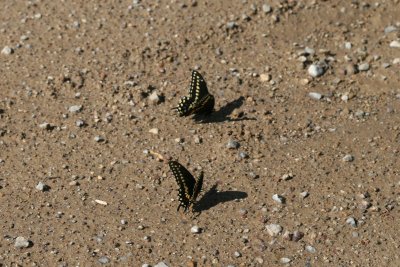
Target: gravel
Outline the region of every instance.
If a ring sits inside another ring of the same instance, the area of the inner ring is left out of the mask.
[[[273,237],[277,236],[278,235],[282,232],[283,228],[278,224],[268,224],[270,225],[266,225],[266,229],[269,235]]]
[[[1,50],[1,54],[6,55],[11,55],[14,51],[11,47],[7,46],[6,46]]]
[[[154,267],[168,267],[168,265],[167,264],[163,262],[161,262],[157,263]]]
[[[69,110],[69,112],[73,113],[77,113],[81,111],[82,109],[82,105],[72,105],[74,106],[70,106],[68,110]]]
[[[307,252],[314,253],[316,252],[316,250],[313,246],[307,245],[305,248]]]
[[[394,41],[392,41],[389,46],[392,48],[400,48],[400,41],[396,40]]]
[[[353,217],[349,217],[346,221],[346,223],[352,226],[353,227],[357,227],[357,222]]]
[[[281,204],[284,204],[285,203],[285,199],[284,197],[277,194],[274,194],[272,197],[273,200]]]
[[[318,77],[323,75],[325,71],[324,72],[324,68],[320,67],[322,66],[315,64],[313,64],[309,66],[308,71],[309,75],[313,77]]]
[[[267,4],[263,4],[262,9],[265,14],[267,14],[272,12],[272,8],[271,6]]]
[[[98,261],[98,262],[102,264],[106,264],[110,262],[110,259],[108,257],[104,256],[103,256],[99,258]]]
[[[36,189],[40,191],[47,191],[49,188],[50,187],[42,182],[40,182],[36,185]]]
[[[196,226],[192,226],[190,231],[192,231],[190,232],[196,234],[201,233],[201,228],[195,225]]]
[[[322,99],[322,94],[315,92],[310,92],[309,95],[312,99],[318,100]]]
[[[358,65],[358,70],[361,71],[368,71],[370,69],[370,65],[367,63],[363,63]]]
[[[230,140],[230,142],[229,140],[226,146],[228,149],[236,149],[240,147],[240,143],[234,140]]]
[[[346,162],[350,162],[354,161],[354,156],[353,156],[349,154],[345,155],[342,159],[342,161]]]
[[[15,239],[14,247],[15,246],[17,248],[26,248],[30,246],[30,241],[27,239],[21,236],[20,236]]]
[[[104,142],[105,140],[105,138],[101,136],[95,136],[94,138],[95,142]]]

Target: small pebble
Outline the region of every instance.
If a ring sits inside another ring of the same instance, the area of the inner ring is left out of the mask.
[[[284,264],[287,264],[291,262],[291,259],[286,257],[284,257],[280,259],[280,262]]]
[[[104,256],[103,256],[99,258],[98,261],[98,262],[102,264],[106,264],[110,262],[110,259],[108,257]]]
[[[201,232],[201,228],[199,228],[199,227],[195,225],[196,226],[191,227],[191,231],[190,229],[191,233],[192,233],[196,234]]]
[[[12,54],[14,52],[12,48],[8,46],[6,46],[2,49],[1,54],[8,55]]]
[[[123,225],[126,225],[127,223],[127,221],[123,219],[119,222]]]
[[[101,205],[107,206],[108,204],[108,203],[102,200],[100,200],[96,199],[95,202]]]
[[[394,40],[396,41],[392,41],[389,46],[392,48],[400,48],[400,41]]]
[[[84,121],[79,119],[79,120],[76,121],[75,124],[77,127],[81,127],[85,126],[85,122]]]
[[[49,188],[50,187],[42,182],[40,182],[36,185],[36,189],[43,192],[43,191],[47,191]]]
[[[234,140],[230,140],[227,144],[226,147],[229,149],[235,149],[239,148],[240,145],[239,142],[238,142]]]
[[[367,63],[363,63],[358,65],[358,70],[361,71],[368,71],[370,69],[370,65]]]
[[[274,194],[272,197],[273,200],[281,204],[285,203],[285,199],[284,197],[277,194]]]
[[[265,14],[267,14],[271,12],[272,11],[272,7],[271,6],[267,4],[263,4],[262,9]]]
[[[229,29],[233,29],[238,27],[239,26],[235,23],[237,22],[232,21],[230,23],[229,21],[226,25],[226,28]]]
[[[345,73],[348,75],[352,75],[357,73],[358,71],[357,67],[355,66],[357,65],[351,64],[347,64],[345,68]]]
[[[266,225],[266,229],[269,235],[273,237],[277,236],[278,235],[282,232],[283,229],[282,226],[281,226],[277,224],[268,224],[270,225]]]
[[[354,156],[353,156],[349,154],[345,155],[342,159],[342,161],[346,162],[350,162],[354,161]]]
[[[249,158],[249,155],[245,152],[240,152],[239,155],[240,158],[244,159]]]
[[[47,130],[50,130],[52,128],[50,124],[50,123],[45,122],[41,124],[40,123],[39,128]]]
[[[357,222],[353,217],[349,217],[346,221],[346,223],[352,226],[352,227],[356,227],[357,226]]]
[[[142,266],[140,267],[151,267],[151,265],[147,264],[142,264]]]
[[[242,256],[240,252],[236,251],[235,250],[234,255],[236,258],[237,258]]]
[[[347,48],[349,51],[352,47],[352,44],[349,42],[345,42],[344,46],[346,50]]]
[[[397,31],[397,28],[395,26],[391,25],[389,26],[387,26],[384,30],[385,34],[386,34]]]
[[[21,236],[20,236],[15,239],[14,247],[15,246],[17,248],[25,248],[29,247],[30,243],[30,241],[25,238]]]
[[[300,193],[300,196],[303,198],[305,198],[309,196],[309,192],[305,191],[304,191]]]
[[[101,142],[105,141],[105,138],[101,136],[95,136],[94,138],[95,142]]]
[[[311,253],[315,253],[316,251],[316,249],[312,246],[308,245],[305,247],[306,251],[307,251]]]
[[[312,99],[319,100],[323,97],[322,96],[320,93],[314,92],[310,92],[309,95]]]
[[[157,92],[155,90],[148,98],[151,103],[155,104],[159,104],[161,102],[161,98]]]
[[[193,138],[194,138],[194,142],[195,144],[199,144],[202,143],[202,139],[197,135],[194,135]]]
[[[270,74],[260,74],[260,81],[262,82],[266,82],[270,81],[272,77],[271,76]]]
[[[168,267],[168,265],[167,264],[163,262],[161,262],[157,263],[154,267]]]
[[[390,67],[392,65],[389,63],[383,63],[382,65],[383,69],[384,67],[385,69]]]
[[[80,112],[82,110],[82,106],[80,105],[72,105],[74,106],[70,106],[68,110],[70,111],[68,112],[75,113]]]
[[[156,134],[160,133],[159,132],[159,129],[157,128],[153,128],[149,130],[149,133]]]
[[[311,75],[313,77],[318,77],[324,74],[324,70],[321,66],[316,64],[313,64],[309,66],[308,71],[309,75]]]
[[[300,231],[295,231],[293,232],[292,241],[298,242],[297,241],[301,240],[304,236],[304,233]]]

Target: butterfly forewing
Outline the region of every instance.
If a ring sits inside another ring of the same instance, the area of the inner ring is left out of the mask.
[[[175,161],[170,161],[169,164],[171,171],[172,171],[179,188],[178,189],[178,196],[180,204],[179,204],[178,209],[178,211],[181,206],[184,208],[185,212],[191,204],[191,202],[193,195],[194,189],[196,184],[196,180],[194,178],[186,168],[185,168],[179,163]]]
[[[177,107],[176,108],[180,116],[186,116],[194,114],[211,113],[214,107],[214,98],[210,93],[209,95],[208,89],[206,83],[204,79],[199,72],[193,70],[190,84],[189,88],[189,92],[188,96],[182,97]]]

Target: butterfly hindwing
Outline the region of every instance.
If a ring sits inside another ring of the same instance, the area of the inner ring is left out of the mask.
[[[179,188],[178,187],[178,192],[179,204],[178,208],[183,207],[186,212],[189,207],[194,204],[197,197],[201,190],[203,178],[203,174],[202,173],[197,181],[196,181],[190,172],[184,167],[179,163],[175,161],[170,161],[169,164],[170,168],[172,171]]]
[[[191,81],[189,87],[189,92],[188,96],[182,97],[178,105],[175,109],[177,109],[180,116],[186,116],[194,114],[202,114],[211,113],[214,107],[214,102],[215,104],[214,98],[208,91],[207,85],[204,79],[200,73],[195,70],[192,71]]]

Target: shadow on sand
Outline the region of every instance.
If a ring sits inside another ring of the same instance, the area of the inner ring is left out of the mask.
[[[228,103],[217,111],[214,112],[208,115],[196,115],[192,118],[197,122],[206,123],[215,123],[227,121],[235,121],[252,120],[256,120],[253,118],[246,118],[246,117],[234,119],[230,118],[230,116],[234,110],[238,108],[243,105],[244,101],[244,97],[242,96],[237,99]]]
[[[206,192],[203,196],[196,204],[194,208],[195,213],[196,212],[201,212],[209,209],[219,204],[220,203],[231,201],[238,199],[243,199],[247,197],[248,195],[247,193],[240,191],[226,191],[218,192],[217,189],[218,184],[215,184],[211,189]]]

